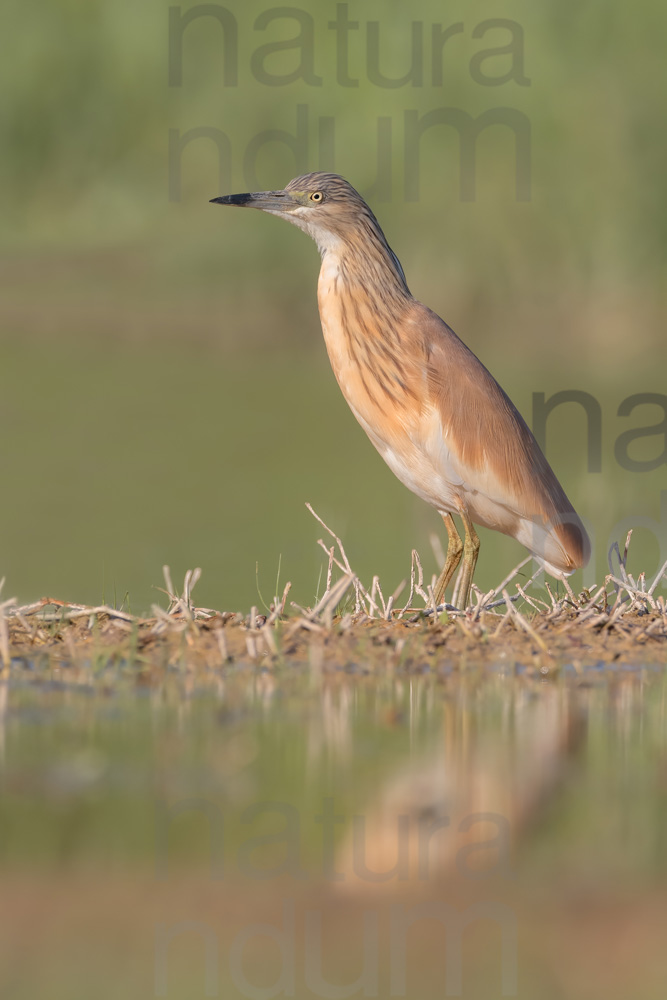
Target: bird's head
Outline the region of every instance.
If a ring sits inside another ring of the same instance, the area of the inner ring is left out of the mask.
[[[360,238],[369,228],[381,233],[380,227],[369,207],[359,193],[342,177],[336,174],[323,172],[315,172],[296,177],[282,190],[228,195],[215,198],[211,201],[217,204],[256,208],[285,219],[302,229],[315,239],[321,252],[337,248],[343,243]]]

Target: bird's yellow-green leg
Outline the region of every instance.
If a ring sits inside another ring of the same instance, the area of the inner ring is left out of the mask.
[[[457,531],[452,515],[448,513],[442,515],[448,535],[448,545],[446,559],[441,573],[436,583],[434,594],[436,605],[440,605],[444,599],[446,589],[452,577],[458,566],[464,551],[464,546]]]
[[[461,509],[460,514],[463,522],[465,533],[463,548],[463,558],[461,572],[457,585],[458,607],[463,610],[467,608],[469,601],[469,596],[480,545],[480,540],[466,511]]]

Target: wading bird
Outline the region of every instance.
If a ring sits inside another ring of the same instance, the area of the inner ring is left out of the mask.
[[[480,543],[473,522],[519,539],[551,575],[561,579],[587,562],[590,545],[582,524],[523,418],[491,374],[442,319],[411,296],[403,270],[367,203],[345,179],[333,173],[315,172],[294,178],[284,190],[228,195],[212,199],[217,204],[257,208],[295,224],[316,240],[322,259],[318,285],[318,302],[323,333],[333,371],[352,412],[390,468],[407,487],[441,513],[448,535],[447,557],[433,593],[438,605],[463,556],[459,591],[460,605],[466,608]],[[460,515],[464,529],[463,544],[451,515]]]

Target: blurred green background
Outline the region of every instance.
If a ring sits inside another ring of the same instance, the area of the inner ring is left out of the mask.
[[[441,314],[481,357],[532,423],[532,393],[582,389],[599,401],[602,471],[589,471],[583,410],[570,403],[549,417],[546,453],[594,535],[597,565],[587,581],[602,580],[609,541],[638,524],[629,568],[655,573],[660,555],[649,521],[659,522],[665,467],[629,471],[615,459],[614,444],[623,431],[659,423],[662,408],[646,404],[621,417],[617,408],[630,394],[664,392],[665,259],[667,218],[664,45],[667,9],[651,0],[633,6],[598,2],[417,3],[304,3],[287,16],[250,0],[187,21],[188,4],[174,6],[159,2],[69,0],[33,6],[5,3],[0,113],[2,490],[0,576],[6,575],[5,596],[120,602],[128,591],[133,611],[148,610],[168,562],[175,579],[196,564],[204,570],[195,598],[204,606],[247,608],[292,579],[296,601],[313,601],[323,560],[315,542],[322,532],[303,506],[307,500],[344,539],[352,565],[366,582],[376,572],[389,593],[409,571],[411,547],[419,548],[428,574],[437,569],[428,540],[440,519],[392,477],[348,411],[328,367],[316,307],[317,251],[303,234],[275,219],[211,206],[208,198],[230,191],[280,187],[302,169],[335,169],[367,195],[404,267],[413,293]],[[408,123],[443,108],[515,117],[531,158],[517,200],[515,136],[505,123],[482,130],[476,146],[474,198],[470,164],[461,170],[459,134],[448,124],[426,130],[416,151]],[[496,584],[523,553],[516,542],[484,536],[478,578],[481,587]],[[664,432],[631,444],[634,460],[655,460],[664,448]],[[434,23],[451,29],[438,64],[432,45]],[[333,30],[329,23],[346,16],[359,27]],[[293,141],[269,140],[265,130],[283,130]],[[657,531],[667,559],[666,513]],[[377,34],[381,79],[373,64]]]

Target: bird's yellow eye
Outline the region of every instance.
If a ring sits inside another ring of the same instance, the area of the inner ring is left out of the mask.
[[[322,192],[317,191],[310,194],[310,200],[314,202],[320,202],[323,200],[323,196]]]

